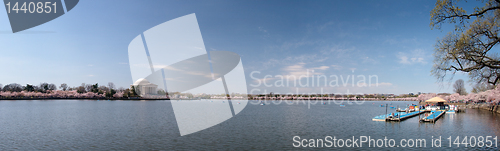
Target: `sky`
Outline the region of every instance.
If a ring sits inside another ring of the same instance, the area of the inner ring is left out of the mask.
[[[100,1],[80,1],[76,7],[62,16],[46,23],[18,33],[12,33],[6,11],[0,11],[0,62],[1,68],[0,83],[4,85],[11,83],[28,84],[37,84],[44,82],[57,84],[66,83],[71,86],[78,86],[84,83],[91,84],[95,83],[106,84],[111,81],[118,87],[128,88],[133,82],[130,71],[128,56],[128,45],[137,35],[161,23],[195,12],[204,43],[206,51],[231,51],[240,55],[245,72],[248,92],[254,89],[254,93],[296,93],[369,93],[380,93],[399,94],[423,92],[442,93],[451,93],[453,88],[449,81],[439,82],[431,74],[435,41],[453,29],[445,24],[441,30],[430,28],[430,13],[436,1],[401,1],[393,0],[371,1],[236,1],[187,1],[153,0],[144,1],[120,0],[102,0]],[[339,86],[324,85],[306,86],[280,85],[280,76],[307,76],[305,80],[312,79],[316,76],[325,75],[329,84],[336,77]],[[466,82],[466,89],[470,91],[471,87],[465,74],[457,73],[450,82],[463,78]],[[377,76],[378,85],[359,87],[364,83],[368,84],[368,76]],[[470,6],[482,6],[474,2],[469,2]],[[347,81],[347,76],[356,78]],[[359,77],[367,77],[364,82]]]

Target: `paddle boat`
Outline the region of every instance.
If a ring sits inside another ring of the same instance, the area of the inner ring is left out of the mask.
[[[449,114],[452,113],[450,114],[456,113],[458,109],[457,106],[453,105],[448,106],[447,107],[446,106],[447,110],[445,113]]]
[[[427,106],[426,105],[425,110],[430,111],[435,111],[441,108],[437,106]]]
[[[345,105],[343,104],[341,104],[340,107],[345,107]]]

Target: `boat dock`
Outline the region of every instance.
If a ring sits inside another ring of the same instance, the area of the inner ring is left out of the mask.
[[[398,113],[394,113],[394,115],[392,116],[388,116],[390,117],[386,118],[386,121],[402,121],[407,119],[421,114],[425,112],[426,111],[413,111],[415,112],[406,113],[402,112]]]
[[[374,121],[393,121],[400,122],[404,120],[408,119],[421,114],[426,113],[423,118],[419,117],[419,121],[422,122],[431,122],[433,123],[446,113],[451,114],[461,112],[465,112],[465,110],[463,106],[451,105],[448,106],[442,105],[443,100],[438,97],[434,97],[436,98],[431,99],[431,101],[437,99],[441,105],[433,106],[435,105],[418,106],[413,104],[411,105],[407,105],[407,108],[403,109],[399,108],[399,105],[397,109],[396,107],[396,112],[392,113],[388,113],[388,104],[383,105],[379,105],[382,107],[386,107],[386,111],[384,115],[380,115],[373,118],[371,119]],[[391,106],[391,108],[395,108],[393,107]]]
[[[386,115],[380,115],[373,118],[371,119],[374,121],[386,121],[386,118],[390,116],[392,114],[388,114]]]
[[[373,118],[371,119],[374,121],[402,121],[407,119],[421,114],[427,111],[416,111],[414,112],[408,112],[410,113],[402,112],[391,113],[384,115],[380,115]]]
[[[430,112],[433,113],[428,116],[421,119],[419,120],[422,122],[431,122],[433,123],[439,119],[445,112],[446,111],[443,111],[439,110],[441,111]]]

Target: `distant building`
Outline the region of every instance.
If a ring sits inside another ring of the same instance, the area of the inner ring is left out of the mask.
[[[137,92],[140,96],[151,95],[156,95],[157,93],[157,89],[158,85],[151,83],[147,80],[142,78],[138,80],[131,86],[134,86]]]

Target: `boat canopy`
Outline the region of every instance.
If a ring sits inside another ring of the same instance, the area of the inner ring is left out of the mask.
[[[437,103],[442,102],[443,103],[447,101],[439,97],[435,97],[433,98],[432,98],[428,100],[424,101],[427,103]]]

